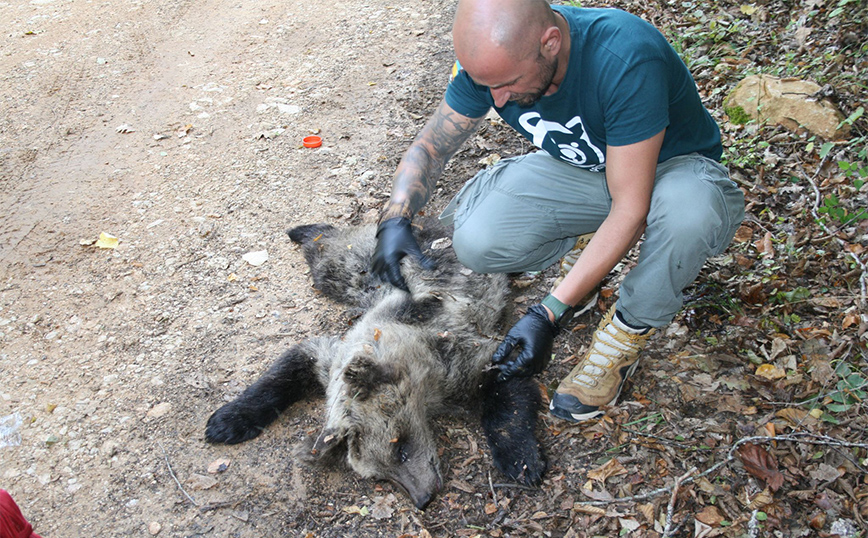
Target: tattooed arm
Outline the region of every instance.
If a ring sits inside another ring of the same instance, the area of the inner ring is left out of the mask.
[[[400,217],[411,219],[429,200],[436,184],[446,164],[459,148],[479,126],[483,118],[469,118],[453,110],[444,100],[408,149],[398,166],[394,178],[391,196],[380,217],[381,222],[393,218]]]

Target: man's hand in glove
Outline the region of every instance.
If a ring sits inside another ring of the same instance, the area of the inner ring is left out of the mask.
[[[544,306],[538,304],[529,308],[526,314],[512,327],[494,354],[492,360],[501,370],[497,380],[504,381],[514,376],[525,377],[540,373],[548,363],[551,357],[554,339],[560,328],[550,320],[548,312]],[[516,348],[520,346],[520,351],[513,358],[509,357]]]
[[[388,283],[398,288],[410,292],[407,284],[400,271],[400,263],[403,258],[408,255],[415,257],[424,268],[429,270],[434,268],[434,262],[424,255],[413,235],[410,219],[400,217],[386,220],[380,223],[376,234],[377,242],[372,261],[372,270],[375,276]]]

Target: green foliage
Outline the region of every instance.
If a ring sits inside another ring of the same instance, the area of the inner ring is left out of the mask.
[[[847,9],[847,4],[856,4],[857,8],[860,0],[839,0],[836,7],[831,11],[830,11],[828,16],[830,19],[838,17],[844,13]]]
[[[849,362],[841,361],[835,369],[837,380],[832,391],[826,394],[821,394],[805,402],[816,402],[813,407],[820,410],[819,418],[826,422],[837,424],[841,421],[834,415],[848,412],[855,409],[860,405],[864,405],[868,396],[868,374],[854,369]]]
[[[827,215],[830,220],[841,226],[846,226],[852,223],[863,220],[868,219],[868,209],[864,208],[860,208],[854,212],[850,212],[847,208],[843,207],[837,195],[831,194],[826,196],[821,207],[817,210],[819,214]],[[821,222],[826,223],[827,219],[821,216]]]
[[[733,144],[724,148],[724,152],[720,162],[726,166],[733,166],[746,169],[754,169],[764,163],[763,152],[770,146],[769,142],[763,139],[763,135],[759,132],[751,136],[735,140]]]
[[[773,292],[772,301],[779,304],[789,304],[797,302],[803,302],[810,298],[812,294],[808,288],[802,287],[797,287],[796,289],[789,291],[780,291]]]
[[[724,111],[729,118],[730,122],[737,125],[743,125],[749,123],[753,118],[740,106],[732,106],[730,107],[726,107]]]
[[[868,166],[860,162],[855,162],[839,161],[838,165],[846,177],[851,178],[853,187],[858,190],[865,184],[866,178],[868,178]]]

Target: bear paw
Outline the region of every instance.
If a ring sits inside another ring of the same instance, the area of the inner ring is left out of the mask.
[[[206,440],[213,443],[236,444],[252,439],[260,435],[263,429],[255,417],[233,402],[222,407],[212,414],[207,423],[205,435]]]
[[[519,483],[530,486],[536,486],[540,484],[547,467],[547,462],[534,442],[533,446],[512,446],[510,450],[491,450],[495,466],[503,473],[511,479]]]

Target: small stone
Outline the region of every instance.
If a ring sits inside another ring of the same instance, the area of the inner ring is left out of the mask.
[[[300,107],[296,105],[292,105],[277,103],[277,108],[279,113],[284,114],[296,114],[300,112]]]
[[[158,534],[161,530],[162,527],[160,523],[156,522],[151,522],[148,526],[148,530],[151,535],[154,536]]]
[[[147,412],[147,416],[154,418],[159,418],[164,416],[169,413],[172,409],[171,403],[167,402],[163,402],[156,405]]]
[[[251,265],[256,266],[260,266],[267,262],[269,258],[266,250],[261,251],[249,252],[243,255],[242,259]]]

